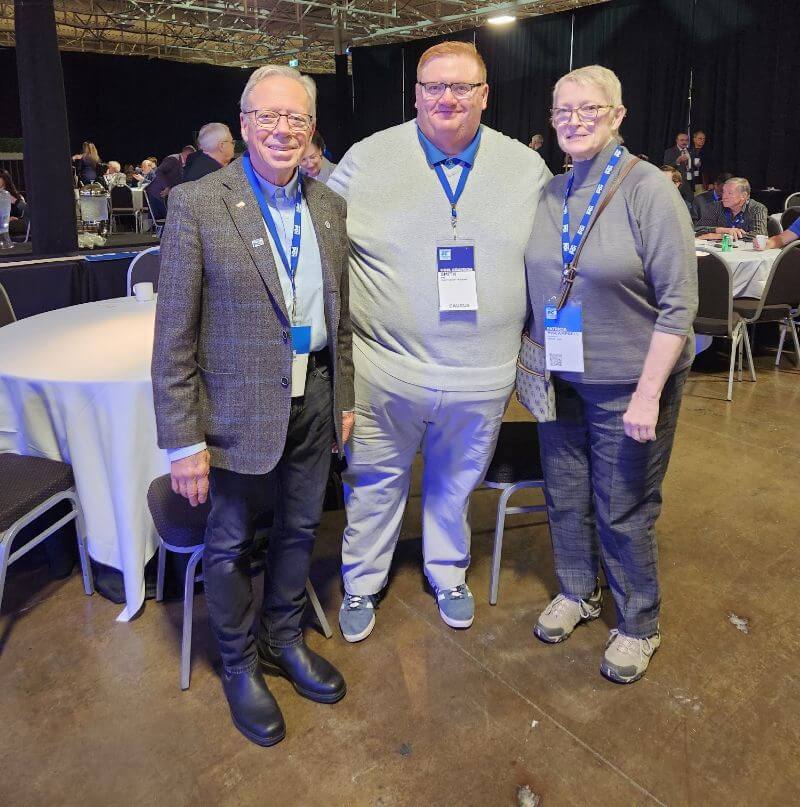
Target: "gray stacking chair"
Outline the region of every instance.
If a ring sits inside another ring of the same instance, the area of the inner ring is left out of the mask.
[[[501,426],[497,445],[483,483],[487,487],[502,490],[498,503],[490,580],[489,602],[493,605],[498,601],[499,576],[506,515],[547,511],[546,505],[508,506],[509,499],[516,492],[525,488],[545,488],[539,447],[538,428],[536,422],[503,422]]]
[[[197,574],[197,567],[202,557],[206,524],[210,510],[210,500],[193,508],[186,499],[172,491],[170,475],[166,474],[153,480],[147,494],[148,505],[159,537],[156,595],[156,601],[163,601],[166,557],[168,551],[189,555],[184,581],[184,592],[180,678],[181,690],[189,689],[191,669],[191,653],[194,583],[202,581],[203,577]],[[306,589],[309,600],[324,634],[329,640],[332,636],[332,632],[313,586],[308,580]]]
[[[787,331],[791,333],[798,367],[800,367],[800,346],[795,319],[800,311],[800,241],[796,240],[784,248],[771,267],[761,299],[737,298],[734,302],[734,308],[746,324],[773,322],[780,323],[781,334],[775,366],[779,364]]]
[[[7,567],[26,554],[70,521],[75,521],[84,589],[88,597],[94,593],[92,573],[88,554],[87,539],[83,515],[75,487],[72,470],[69,464],[44,458],[5,453],[0,453],[0,606],[2,602]],[[19,532],[62,501],[70,502],[70,511],[12,553],[12,543]]]
[[[791,194],[786,198],[784,206],[784,210],[787,210],[792,207],[796,206],[800,206],[800,192],[796,192]]]
[[[739,380],[742,381],[742,350],[746,351],[751,380],[756,382],[756,377],[746,325],[742,317],[733,307],[733,285],[731,269],[718,255],[711,253],[698,257],[698,292],[699,302],[697,314],[694,323],[694,330],[696,334],[725,338],[731,340],[731,352],[726,400],[732,401],[734,375],[737,356],[739,361]]]
[[[140,282],[151,282],[155,293],[158,289],[158,283],[160,271],[160,245],[143,250],[134,257],[129,266],[127,277],[127,296],[133,295],[133,287]]]
[[[16,321],[16,316],[12,305],[4,287],[0,283],[0,327],[10,324]]]

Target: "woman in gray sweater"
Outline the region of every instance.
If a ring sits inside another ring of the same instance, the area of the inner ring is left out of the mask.
[[[541,640],[552,643],[565,640],[579,623],[600,616],[601,591],[597,580],[601,558],[616,607],[618,626],[611,631],[600,671],[614,682],[627,683],[640,679],[660,642],[659,625],[660,596],[654,526],[660,511],[662,482],[668,465],[684,383],[693,357],[692,325],[697,305],[697,270],[692,223],[685,205],[655,165],[635,163],[595,223],[587,227],[608,188],[634,158],[619,144],[618,129],[626,113],[617,76],[606,68],[591,65],[562,76],[554,87],[552,120],[561,149],[573,159],[573,171],[553,178],[542,195],[525,257],[531,314],[528,330],[535,341],[544,345],[546,316],[548,364],[555,388],[557,419],[539,425],[554,560],[562,592],[545,608],[533,630]],[[552,303],[561,286],[562,272],[586,231],[586,240],[568,301],[554,323]]]

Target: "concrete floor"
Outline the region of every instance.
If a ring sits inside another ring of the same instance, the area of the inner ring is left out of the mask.
[[[419,498],[412,497],[396,559],[396,572],[372,637],[356,646],[309,631],[309,643],[337,664],[348,680],[349,695],[336,706],[317,705],[297,697],[286,681],[269,679],[289,724],[287,740],[272,749],[258,749],[232,728],[215,669],[217,658],[202,597],[196,597],[193,676],[188,692],[178,689],[180,604],[148,602],[140,618],[127,625],[113,621],[120,608],[98,596],[84,597],[78,574],[61,583],[48,582],[45,568],[11,575],[0,619],[0,804],[11,805],[371,805],[516,805],[518,786],[527,784],[544,805],[787,805],[800,803],[800,703],[798,595],[800,373],[787,362],[776,372],[768,351],[758,360],[759,382],[736,384],[733,404],[724,402],[724,355],[703,357],[704,372],[690,376],[659,527],[663,594],[663,644],[644,680],[626,688],[603,680],[597,668],[613,616],[608,596],[602,620],[581,628],[563,645],[547,646],[532,638],[531,626],[556,589],[547,527],[540,515],[511,517],[507,531],[498,606],[486,602],[496,492],[482,490],[474,496],[471,583],[478,604],[475,624],[469,631],[455,632],[441,623],[419,570]],[[344,515],[325,515],[312,576],[333,625],[341,596],[336,559]],[[733,615],[746,621],[746,633],[734,626]],[[523,417],[513,405],[508,417]]]

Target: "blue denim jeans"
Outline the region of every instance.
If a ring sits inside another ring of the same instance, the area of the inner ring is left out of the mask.
[[[557,421],[539,424],[540,444],[546,484],[546,495],[556,571],[563,595],[573,599],[587,598],[594,589],[601,559],[613,595],[620,632],[641,639],[652,635],[658,630],[660,594],[655,526],[662,504],[661,488],[671,453],[687,369],[671,375],[662,392],[655,441],[641,444],[624,435],[623,418],[636,385],[579,384],[555,378]]]

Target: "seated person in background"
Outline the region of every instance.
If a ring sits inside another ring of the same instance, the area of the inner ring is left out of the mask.
[[[154,177],[156,168],[158,161],[156,157],[148,157],[142,160],[139,171],[133,175],[137,183],[137,187],[142,188],[151,182]]]
[[[125,164],[123,168],[123,172],[126,178],[126,184],[130,187],[136,187],[137,181],[134,176],[135,172],[135,167],[131,164]]]
[[[670,180],[675,186],[682,199],[686,205],[690,213],[693,214],[692,204],[682,196],[681,191],[683,180],[681,172],[674,166],[665,164],[660,167],[660,169]]]
[[[11,195],[11,206],[9,224],[9,236],[24,235],[27,229],[27,205],[24,198],[17,188],[10,173],[6,170],[0,168],[0,191],[5,190]]]
[[[189,155],[184,166],[182,182],[195,181],[229,164],[233,160],[235,143],[228,126],[222,123],[213,122],[203,125],[198,134],[198,141],[199,151]]]
[[[114,187],[127,185],[127,178],[121,169],[121,164],[114,160],[108,162],[106,171],[102,178],[104,186],[109,190]]]
[[[534,134],[529,142],[528,147],[535,151],[539,151],[543,144],[543,134]]]
[[[304,175],[309,176],[327,184],[327,181],[335,168],[337,164],[332,163],[324,157],[324,153],[326,146],[322,135],[316,130],[307,146],[300,164],[300,170]]]
[[[696,236],[712,240],[720,240],[726,233],[736,240],[748,235],[767,235],[768,212],[764,205],[750,198],[750,184],[746,178],[736,177],[728,180],[723,186],[721,200],[717,202],[701,216],[695,227]]]
[[[723,187],[726,182],[733,178],[732,174],[726,172],[718,175],[715,180],[713,187],[706,191],[695,196],[692,204],[693,212],[693,220],[697,223],[703,215],[711,211],[716,203],[721,201]]]

